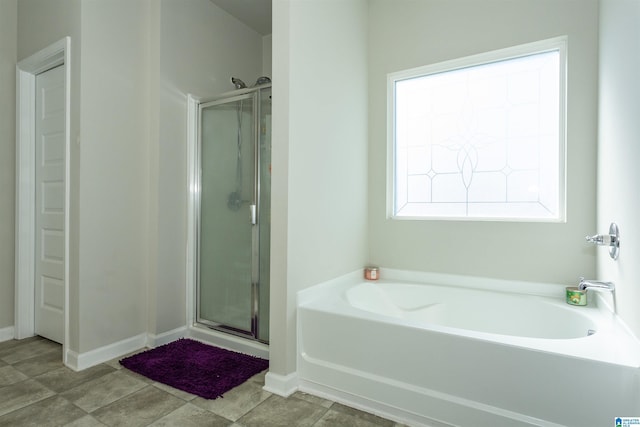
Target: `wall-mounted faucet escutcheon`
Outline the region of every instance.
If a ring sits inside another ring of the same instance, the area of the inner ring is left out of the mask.
[[[614,223],[610,223],[609,234],[599,234],[591,236],[586,236],[586,241],[595,244],[599,246],[609,246],[609,251],[610,257],[614,260],[618,258],[620,245],[620,239],[618,226]]]

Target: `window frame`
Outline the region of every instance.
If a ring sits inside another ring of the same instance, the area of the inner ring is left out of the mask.
[[[553,38],[473,55],[391,73],[387,75],[387,219],[405,220],[470,221],[529,222],[565,223],[567,215],[566,211],[567,131],[567,52],[568,36],[562,36]],[[395,209],[396,191],[395,187],[396,143],[395,139],[396,133],[395,109],[396,103],[395,88],[396,82],[409,79],[509,60],[552,51],[559,51],[559,109],[558,174],[558,216],[553,218],[519,217],[498,216],[494,217],[456,216],[412,216],[396,215]]]

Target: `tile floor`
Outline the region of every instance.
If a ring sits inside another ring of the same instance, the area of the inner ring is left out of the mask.
[[[249,427],[312,426],[321,427],[334,426],[367,427],[384,426],[399,427],[397,423],[337,403],[298,392],[286,399],[262,390],[265,371],[225,394],[223,398],[207,400],[155,382],[121,367],[117,359],[76,373],[63,365],[60,345],[39,337],[0,342],[0,426],[182,426],[218,426]]]

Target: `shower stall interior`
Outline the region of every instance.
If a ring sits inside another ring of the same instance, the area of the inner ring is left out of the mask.
[[[271,86],[267,78],[260,78],[255,87],[247,88],[234,81],[237,90],[217,98],[200,102],[198,108],[199,129],[196,159],[197,168],[196,227],[196,272],[195,319],[198,324],[222,331],[267,343],[269,338],[269,289],[271,154]]]

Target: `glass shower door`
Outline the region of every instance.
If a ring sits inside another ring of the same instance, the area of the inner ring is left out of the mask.
[[[210,326],[256,337],[257,307],[256,289],[259,272],[258,254],[257,205],[258,193],[256,180],[257,160],[256,138],[257,130],[255,111],[258,106],[256,92],[200,105],[200,201],[197,321]]]

